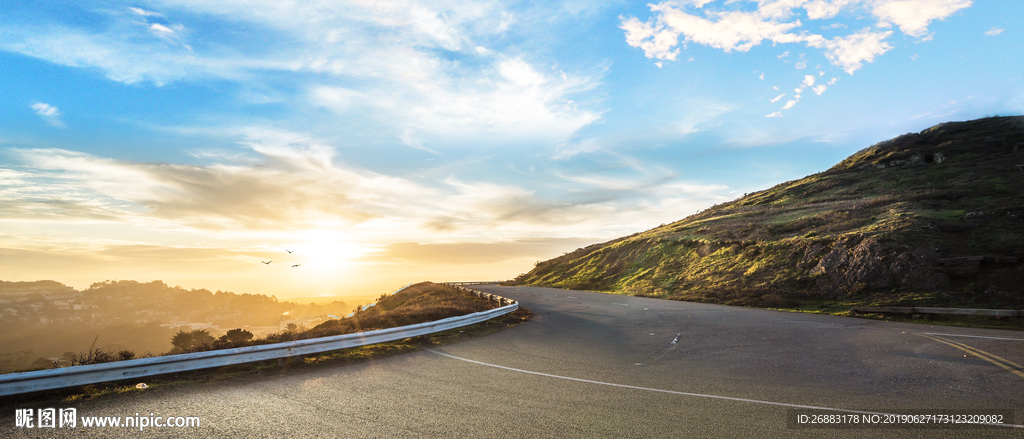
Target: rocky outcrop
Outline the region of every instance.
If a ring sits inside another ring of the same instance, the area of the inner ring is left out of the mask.
[[[805,255],[804,267],[817,258],[817,262],[809,272],[815,278],[814,289],[821,293],[836,293],[911,287],[933,290],[947,286],[949,282],[948,275],[933,269],[941,258],[933,249],[921,247],[911,249],[905,246],[885,241],[877,237],[864,237],[855,236],[841,238],[832,243],[831,247],[826,253],[823,247],[816,252],[810,251],[813,247]],[[820,259],[815,257],[815,253],[823,254]]]

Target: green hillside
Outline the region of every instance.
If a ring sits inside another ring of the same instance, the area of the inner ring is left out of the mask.
[[[907,134],[864,149],[825,171],[712,207],[677,222],[601,244],[592,245],[541,263],[510,283],[612,292],[683,300],[767,307],[804,307],[820,303],[1021,308],[1024,303],[1024,159],[1024,117],[1018,116],[941,124],[916,134]]]

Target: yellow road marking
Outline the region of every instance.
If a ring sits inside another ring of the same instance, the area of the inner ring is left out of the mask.
[[[1018,364],[996,355],[968,345],[956,342],[939,337],[917,333],[916,334],[967,352],[1005,369],[1010,372],[1024,378],[1024,367]]]
[[[986,351],[965,344],[940,337],[935,337],[942,340],[947,341],[956,345],[961,346],[964,348],[973,350],[984,355],[995,359],[1016,369],[1024,369],[1024,367],[1018,364]]]

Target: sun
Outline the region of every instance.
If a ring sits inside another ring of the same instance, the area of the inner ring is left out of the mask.
[[[334,274],[351,268],[359,263],[362,257],[374,250],[365,244],[354,242],[346,233],[328,230],[311,230],[302,232],[294,244],[289,244],[290,255],[292,259],[291,264],[297,264],[305,270],[317,272],[321,274]]]

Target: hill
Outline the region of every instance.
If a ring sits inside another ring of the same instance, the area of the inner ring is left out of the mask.
[[[885,141],[859,151],[828,170],[715,206],[674,223],[604,243],[592,245],[541,263],[509,283],[615,292],[672,299],[764,307],[803,307],[843,301],[849,304],[1013,308],[1024,306],[1024,166],[1024,116],[947,123]]]

